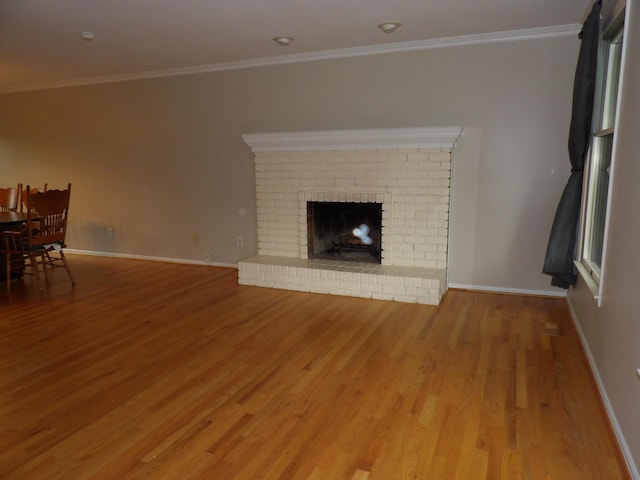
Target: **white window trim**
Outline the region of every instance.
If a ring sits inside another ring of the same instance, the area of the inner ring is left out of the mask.
[[[611,218],[611,210],[612,198],[616,183],[615,170],[618,148],[618,136],[615,132],[613,136],[611,159],[609,175],[609,185],[607,196],[601,265],[599,274],[590,266],[588,261],[583,258],[584,224],[586,192],[583,185],[583,197],[580,218],[579,239],[578,246],[579,258],[574,261],[576,268],[593,295],[598,307],[602,307],[603,295],[603,288],[606,282],[606,269],[609,238],[609,226]],[[619,132],[619,124],[622,106],[622,97],[624,92],[628,42],[623,40],[622,47],[618,89],[614,125],[615,130]],[[624,10],[625,2],[611,2],[622,6],[615,14],[616,19]],[[627,23],[625,20],[623,27],[623,39],[628,38]],[[589,158],[592,152],[588,152]]]

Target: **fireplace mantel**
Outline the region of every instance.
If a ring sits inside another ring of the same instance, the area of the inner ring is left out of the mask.
[[[242,136],[245,143],[250,146],[253,152],[322,151],[357,150],[379,150],[453,148],[456,142],[462,137],[463,129],[459,127],[421,127],[413,128],[370,129],[290,132],[246,134]]]

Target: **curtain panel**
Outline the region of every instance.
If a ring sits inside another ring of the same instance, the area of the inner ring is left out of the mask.
[[[599,39],[600,35],[600,17],[601,1],[597,1],[584,23],[580,35],[581,43],[575,75],[568,146],[571,174],[560,199],[550,233],[543,269],[543,273],[552,276],[551,285],[567,289],[576,282],[577,277],[573,261],[576,255],[577,235],[581,203],[584,165],[592,135],[592,119],[594,100]]]

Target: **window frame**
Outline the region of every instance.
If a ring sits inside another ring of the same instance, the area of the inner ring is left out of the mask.
[[[604,282],[611,201],[613,191],[617,138],[615,134],[620,110],[622,82],[624,76],[625,42],[625,1],[608,2],[609,9],[603,13],[599,41],[598,61],[594,101],[591,142],[585,161],[577,252],[576,267],[600,306]],[[600,165],[602,158],[607,158],[609,165],[605,170],[608,175],[606,202],[604,206],[604,224],[596,233],[601,237],[595,240],[601,244],[599,266],[593,259],[594,228],[593,223],[598,207],[602,213],[602,203],[594,204],[594,196],[598,196],[598,190],[602,185],[595,176],[594,172]],[[617,61],[617,66],[610,62],[612,53]],[[611,81],[611,74],[615,74],[614,85]],[[606,149],[603,156],[602,145]],[[611,93],[612,86],[614,95],[606,95]],[[610,146],[605,144],[610,140]]]

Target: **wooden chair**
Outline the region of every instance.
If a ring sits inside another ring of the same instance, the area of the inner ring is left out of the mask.
[[[27,195],[30,195],[26,190],[22,189],[22,184],[18,185],[20,192],[19,196],[20,202],[20,212],[24,212],[26,208],[27,200]],[[29,189],[30,194],[34,194],[42,191],[47,192],[47,183],[45,183],[43,189],[35,187]]]
[[[17,211],[18,207],[18,203],[21,196],[21,184],[18,184],[18,188],[11,187],[7,188],[0,188],[0,211]]]
[[[16,232],[3,232],[0,250],[5,256],[7,277],[7,291],[10,291],[11,256],[22,255],[27,263],[24,272],[35,275],[38,288],[42,292],[42,285],[39,272],[39,266],[43,268],[45,279],[48,283],[47,269],[65,268],[73,287],[75,283],[68,262],[62,250],[67,247],[65,243],[71,184],[68,184],[68,188],[64,190],[50,190],[33,193],[28,185],[26,189],[26,210],[28,218],[22,231]]]

